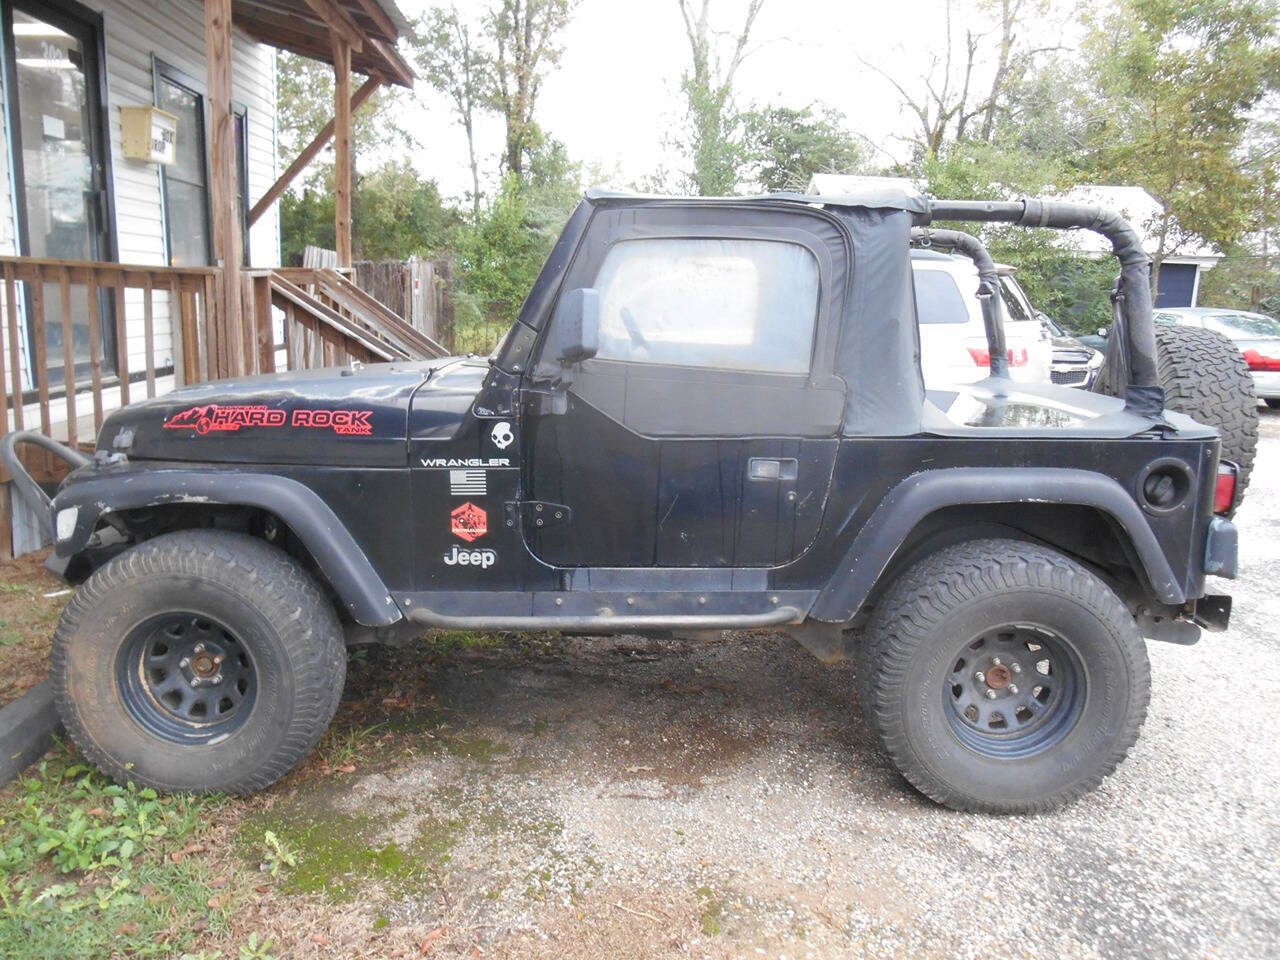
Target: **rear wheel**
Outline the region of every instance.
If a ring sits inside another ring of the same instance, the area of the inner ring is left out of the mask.
[[[858,657],[858,679],[865,714],[896,766],[917,789],[948,807],[975,812],[1018,813],[1046,811],[1083,795],[1114,770],[1136,740],[1149,700],[1150,677],[1145,648],[1133,617],[1107,585],[1075,561],[1038,545],[1008,540],[980,540],[944,548],[907,570],[879,602]]]
[[[51,674],[59,713],[73,741],[94,764],[118,781],[132,781],[167,790],[244,793],[267,787],[301,760],[324,732],[336,709],[345,679],[346,662],[342,631],[333,609],[309,574],[284,552],[252,537],[220,531],[189,531],[157,537],[117,556],[88,579],[65,610],[54,637]]]

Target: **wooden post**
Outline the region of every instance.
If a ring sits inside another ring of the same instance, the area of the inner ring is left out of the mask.
[[[232,0],[204,0],[208,100],[211,123],[210,198],[213,217],[214,258],[221,271],[217,284],[218,345],[225,345],[226,369],[215,369],[214,356],[210,357],[210,378],[241,375],[244,371],[240,274],[242,260],[241,235],[236,219],[236,191],[235,187],[236,153],[233,115],[231,111],[232,81]]]
[[[249,212],[248,221],[251,227],[284,192],[301,171],[305,169],[334,136],[335,121],[330,119],[298,156],[254,205]],[[352,115],[378,88],[381,82],[376,78],[369,78],[352,94],[351,105]]]
[[[335,79],[335,242],[339,267],[350,267],[352,262],[351,198],[352,178],[351,49],[349,42],[335,33],[332,38]]]

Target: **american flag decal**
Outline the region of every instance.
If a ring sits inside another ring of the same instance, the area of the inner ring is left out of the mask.
[[[486,471],[482,470],[450,470],[450,491],[453,496],[483,496],[487,494]]]

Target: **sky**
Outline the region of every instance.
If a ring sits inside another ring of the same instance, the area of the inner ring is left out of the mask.
[[[891,3],[856,0],[765,0],[735,81],[739,106],[768,103],[798,108],[819,102],[844,112],[853,131],[866,138],[873,160],[892,161],[908,154],[902,137],[916,124],[882,70],[913,92],[923,89],[921,77],[946,50],[946,0],[901,0]],[[563,37],[564,57],[546,79],[536,107],[536,118],[546,132],[566,143],[571,158],[584,164],[586,185],[627,188],[662,167],[678,171],[681,162],[663,144],[681,117],[680,76],[691,56],[677,0],[581,0]],[[464,136],[449,110],[449,103],[420,80],[400,122],[412,127],[422,145],[413,161],[420,174],[435,179],[446,197],[460,198],[470,185]],[[711,24],[724,34],[725,50],[741,26],[747,0],[713,0]],[[952,29],[958,56],[965,29],[988,30],[994,25],[977,11],[977,0],[953,0]],[[482,168],[494,171],[502,144],[501,119],[491,115],[478,124]],[[985,90],[993,74],[999,34],[991,33],[975,72],[974,87]],[[1026,27],[1027,36],[1060,37],[1061,23],[1046,17]],[[447,0],[397,0],[402,11],[410,20]],[[489,4],[483,0],[458,0],[458,9],[480,16]]]

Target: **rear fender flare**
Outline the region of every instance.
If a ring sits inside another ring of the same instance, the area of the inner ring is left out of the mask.
[[[858,534],[811,609],[811,618],[838,623],[852,619],[866,601],[909,534],[926,516],[944,507],[995,503],[1043,503],[1093,507],[1111,516],[1127,534],[1159,601],[1178,606],[1186,601],[1185,593],[1137,503],[1116,480],[1092,472],[1065,468],[1026,468],[1013,471],[982,468],[948,468],[918,473],[902,481],[885,496]]]
[[[70,557],[84,550],[104,514],[127,510],[177,504],[213,504],[259,508],[277,515],[306,547],[350,615],[360,624],[377,627],[398,622],[403,616],[377,572],[345,526],[317,494],[296,480],[268,474],[175,469],[117,470],[81,479],[76,475],[53,500],[50,510],[52,519],[68,507],[79,507],[74,530],[69,537],[56,541],[55,551],[59,557]]]

